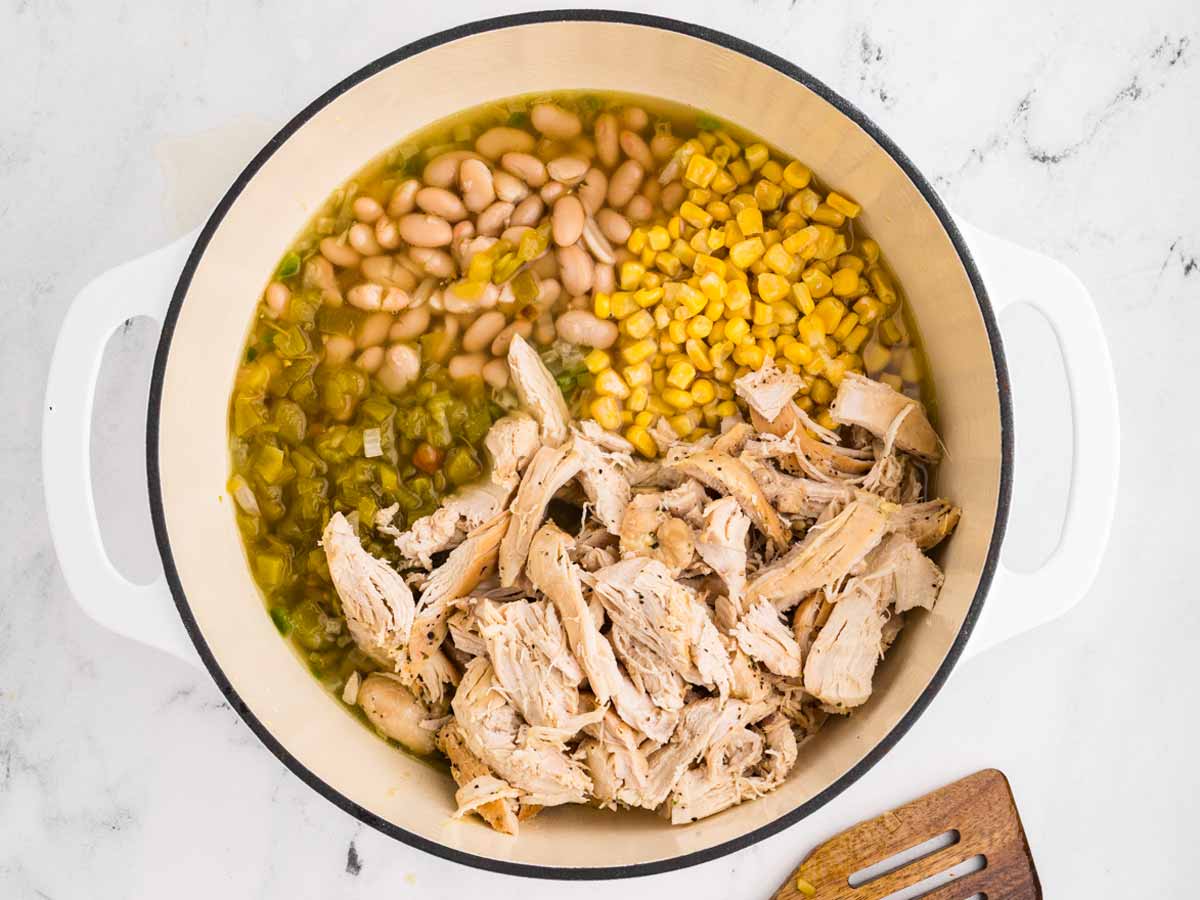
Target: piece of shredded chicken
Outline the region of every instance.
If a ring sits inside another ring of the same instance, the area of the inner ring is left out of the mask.
[[[396,569],[363,549],[355,519],[336,513],[324,531],[323,546],[351,639],[384,671],[354,672],[343,693],[344,702],[359,705],[378,732],[421,754],[439,751],[450,760],[458,816],[477,816],[498,832],[515,836],[521,823],[544,807],[584,803],[610,810],[644,807],[681,826],[761,796],[781,786],[797,763],[799,744],[814,738],[830,714],[847,715],[870,699],[876,668],[906,622],[934,609],[946,576],[926,553],[953,532],[961,512],[947,500],[926,498],[927,468],[943,451],[920,405],[883,384],[846,374],[832,410],[839,431],[817,425],[795,402],[805,377],[765,366],[738,379],[734,386],[750,412],[750,422],[729,416],[717,432],[685,444],[667,426],[651,432],[661,452],[657,461],[636,460],[629,442],[589,421],[572,422],[559,389],[534,348],[517,337],[507,358],[521,409],[496,421],[484,440],[488,467],[479,481],[446,498],[441,508],[401,533],[391,525],[396,509],[383,510],[369,526],[394,541],[400,556],[416,568],[417,599]],[[450,550],[436,568],[432,556]]]

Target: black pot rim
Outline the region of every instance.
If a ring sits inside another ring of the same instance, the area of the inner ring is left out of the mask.
[[[288,122],[251,161],[233,183],[204,226],[185,264],[165,317],[152,373],[147,421],[147,469],[153,526],[166,577],[182,621],[209,673],[231,705],[260,740],[296,776],[342,810],[384,834],[436,856],[476,868],[516,876],[563,880],[594,880],[636,877],[671,871],[714,860],[758,842],[799,821],[834,799],[875,765],[908,730],[941,689],[974,628],[998,563],[1010,505],[1013,447],[1010,383],[998,326],[980,274],[953,219],[933,189],[911,161],[865,114],[798,66],[755,45],[715,30],[663,17],[610,10],[582,9],[533,12],[485,19],[451,28],[408,44],[368,64],[329,89]],[[276,149],[316,113],[358,83],[404,59],[455,40],[494,30],[555,21],[592,21],[655,28],[694,37],[750,57],[801,83],[851,119],[885,150],[919,189],[947,232],[971,282],[982,314],[993,356],[1001,413],[1001,466],[998,503],[991,542],[975,596],[958,635],[944,661],[916,702],[890,732],[856,765],[819,794],[792,811],[741,836],[705,850],[640,864],[565,868],[517,863],[465,853],[404,830],[364,809],[318,777],[290,754],[245,704],[216,661],[193,615],[175,565],[165,519],[157,454],[163,381],[177,318],[195,270],[215,230],[241,192]]]

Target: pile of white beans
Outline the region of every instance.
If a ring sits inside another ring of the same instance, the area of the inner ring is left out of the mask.
[[[592,135],[584,135],[581,119],[567,108],[548,102],[532,106],[529,129],[495,125],[479,135],[472,150],[451,150],[427,162],[420,178],[407,178],[377,197],[367,190],[352,200],[353,224],[340,235],[324,237],[302,270],[302,285],[333,307],[346,303],[367,313],[353,338],[334,334],[324,337],[324,362],[338,366],[350,360],[396,394],[421,375],[422,361],[416,338],[428,333],[441,332],[436,361],[445,363],[452,378],[481,377],[494,388],[506,387],[509,377],[505,356],[514,333],[547,347],[557,338],[582,347],[608,349],[619,339],[617,323],[592,314],[592,294],[616,290],[616,266],[635,258],[624,246],[634,225],[680,206],[686,191],[677,177],[665,184],[646,175],[672,156],[682,140],[668,133],[644,137],[651,125],[647,112],[635,106],[597,115]],[[522,266],[535,276],[536,298],[523,306],[514,296],[511,277],[502,284],[465,282],[472,258],[503,239],[516,247],[526,233],[548,222],[552,241],[543,253]],[[290,288],[274,280],[263,295],[267,316],[281,316],[290,300]]]

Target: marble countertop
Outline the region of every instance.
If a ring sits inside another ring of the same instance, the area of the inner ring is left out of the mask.
[[[1200,117],[1200,6],[1188,0],[1148,0],[1135,10],[1104,0],[978,5],[942,0],[903,4],[801,0],[616,4],[696,21],[748,39],[798,63],[863,108],[909,153],[957,213],[985,228],[1063,260],[1090,288],[1109,337],[1121,395],[1123,469],[1111,545],[1093,590],[1068,616],[964,664],[905,739],[849,792],[898,800],[932,787],[930,757],[944,781],[990,764],[1010,775],[1048,897],[1192,894],[1195,880],[1184,870],[1200,835],[1189,808],[1197,802],[1195,644],[1200,612],[1193,573],[1197,486],[1188,470],[1200,451],[1194,387],[1200,377]],[[483,2],[361,3],[352,10],[295,2],[152,4],[60,0],[0,6],[0,305],[8,341],[0,357],[0,474],[8,525],[0,559],[0,845],[0,896],[11,897],[462,897],[478,892],[525,899],[599,896],[606,886],[518,880],[445,863],[373,832],[310,791],[259,744],[205,674],[105,631],[81,614],[57,570],[42,502],[38,438],[47,359],[66,307],[89,278],[186,232],[277,125],[344,74],[416,37],[497,11]],[[146,382],[156,333],[137,320],[115,336],[102,374],[94,452],[100,508],[110,549],[127,571],[146,580],[156,571],[141,469]],[[1011,359],[1018,390],[1048,418],[1019,439],[1046,443],[1045,470],[1020,485],[1007,553],[1029,560],[1044,552],[1061,492],[1062,427],[1050,423],[1063,392],[1045,331],[1031,317],[1027,349]],[[623,897],[766,898],[833,818],[794,827],[743,852],[689,870],[620,884]]]

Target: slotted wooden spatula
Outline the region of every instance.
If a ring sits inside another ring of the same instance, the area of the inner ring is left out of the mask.
[[[1034,864],[1008,781],[1000,771],[988,768],[839,834],[813,851],[773,896],[775,900],[882,900],[900,892],[926,900],[965,900],[982,895],[989,900],[1040,900],[1042,893]],[[940,883],[932,881],[914,894],[914,885],[941,875]],[[959,877],[946,884],[946,870]],[[926,844],[922,852],[912,855],[912,850]]]

